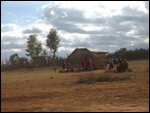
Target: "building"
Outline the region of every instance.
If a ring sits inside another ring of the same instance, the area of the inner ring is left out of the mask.
[[[82,62],[86,57],[86,59],[91,58],[93,58],[94,62],[94,65],[95,69],[101,69],[105,68],[106,62],[106,53],[108,52],[93,52],[89,50],[86,48],[76,48],[68,57],[67,59],[69,64],[74,65],[80,66]]]
[[[42,67],[47,65],[48,63],[47,57],[45,56],[36,56],[34,57],[33,58],[33,65],[36,67]]]

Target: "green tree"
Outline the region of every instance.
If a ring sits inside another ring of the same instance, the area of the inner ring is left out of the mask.
[[[48,35],[47,36],[46,44],[48,44],[46,46],[48,47],[53,55],[53,60],[54,62],[53,61],[54,67],[55,70],[56,68],[55,67],[55,63],[56,53],[58,50],[59,46],[60,38],[56,30],[57,29],[50,29],[50,31]]]
[[[43,56],[47,56],[48,54],[46,50],[47,49],[43,49],[41,55]]]
[[[25,55],[30,56],[31,56],[32,59],[34,56],[40,56],[38,55],[42,52],[42,48],[41,41],[40,43],[37,39],[37,35],[33,34],[35,35],[30,35],[28,39],[27,40],[27,49],[26,50],[27,54]]]

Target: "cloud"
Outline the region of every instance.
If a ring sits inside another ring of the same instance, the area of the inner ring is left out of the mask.
[[[18,57],[24,57],[25,55],[25,50],[23,49],[2,49],[1,52],[1,64],[3,60],[4,62],[6,59],[9,60],[10,56],[15,53],[16,53],[20,56]]]
[[[51,28],[57,29],[61,39],[60,43],[61,47],[59,48],[58,55],[63,55],[64,57],[66,52],[70,53],[72,51],[76,48],[81,47],[86,47],[93,51],[93,50],[98,51],[108,51],[115,50],[119,49],[123,47],[128,48],[148,47],[149,41],[149,12],[147,9],[149,6],[149,2],[125,2],[120,1],[118,2],[113,2],[108,1],[104,2],[93,1],[89,2],[75,2],[77,1],[69,2],[62,2],[57,1],[53,2],[45,2],[45,5],[38,3],[41,8],[40,10],[36,7],[34,18],[29,16],[26,18],[26,25],[20,26],[17,21],[16,25],[13,23],[3,24],[2,22],[1,29],[1,38],[2,44],[1,46],[3,51],[15,49],[20,49],[21,51],[26,48],[26,41],[29,35],[34,33],[39,35],[37,38],[42,42],[42,46],[46,48],[46,37]],[[42,17],[40,18],[35,17],[37,10],[38,9],[38,12],[41,12]],[[28,19],[30,19],[30,23],[27,23]],[[34,2],[31,3],[34,4]]]
[[[4,24],[6,25],[1,25],[1,32],[9,32],[14,30],[16,26],[15,24]]]
[[[21,33],[26,34],[38,34],[42,32],[40,29],[36,28],[28,28],[30,29],[23,30],[23,32]]]
[[[135,50],[133,49],[137,48],[139,49],[142,48],[149,48],[149,44],[146,42],[138,42],[140,43],[136,43],[132,46],[126,47],[129,49]]]
[[[9,45],[5,45],[6,44],[11,43],[15,45],[15,43],[23,43],[25,38],[24,37],[22,33],[22,28],[15,24],[2,24],[1,27],[1,43],[3,46],[3,47],[5,46],[3,45],[7,46]]]
[[[74,32],[76,33],[80,33],[91,34],[100,33],[106,31],[106,29],[105,28],[100,30],[94,30],[88,31],[82,28],[79,24],[87,24],[87,25],[91,24],[91,27],[96,26],[98,27],[105,26],[105,25],[111,28],[121,27],[123,26],[115,26],[122,22],[128,21],[133,23],[137,22],[138,23],[147,24],[149,18],[146,14],[141,11],[139,11],[136,9],[131,9],[131,8],[126,6],[121,9],[122,14],[116,15],[114,15],[110,17],[104,17],[90,18],[86,18],[85,15],[86,12],[78,9],[72,8],[69,9],[64,7],[60,7],[58,4],[54,4],[54,2],[52,6],[52,4],[48,5],[43,8],[43,12],[44,14],[43,19],[46,23],[51,24],[55,27],[62,30],[72,33]],[[54,13],[52,16],[50,13],[52,10]],[[66,16],[63,15],[67,14],[66,15]],[[145,22],[143,21],[144,19],[145,21]],[[87,12],[89,11],[88,9]]]
[[[10,42],[6,42],[8,43],[2,43],[1,45],[1,49],[4,50],[9,50],[16,49],[25,48],[25,44],[23,43],[24,44]]]
[[[146,7],[148,14],[149,12],[149,1],[145,1],[145,9]]]
[[[82,38],[78,35],[74,41],[70,42],[63,42],[62,44],[63,46],[75,48],[76,47],[85,47],[87,44],[87,47],[92,48],[96,48],[100,46],[105,46],[105,48],[113,47],[117,49],[122,46],[127,47],[132,46],[130,47],[135,47],[139,45],[138,43],[144,44],[144,40],[146,40],[149,35],[149,18],[148,14],[145,10],[143,2],[136,2],[139,5],[136,5],[134,1],[131,4],[127,3],[126,5],[122,5],[119,10],[118,14],[114,12],[118,11],[114,8],[112,11],[113,14],[110,16],[95,16],[92,18],[87,18],[85,14],[90,10],[84,10],[75,8],[70,6],[69,8],[64,6],[60,3],[56,5],[54,2],[42,8],[44,13],[43,20],[48,24],[50,24],[58,29],[66,32],[70,34],[71,33],[82,34],[89,35],[85,37],[89,37],[86,41],[86,42],[81,41]],[[106,9],[107,5],[102,4],[99,2],[96,3],[103,7],[100,8]],[[73,35],[67,38],[71,40],[74,36]],[[90,12],[92,13],[96,13],[93,9],[94,12]],[[52,10],[53,14],[50,13]],[[98,15],[99,10],[97,10]]]

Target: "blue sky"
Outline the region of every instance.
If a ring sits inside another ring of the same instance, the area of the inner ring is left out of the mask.
[[[35,21],[40,18],[41,18],[42,14],[42,13],[40,9],[42,8],[39,8],[47,2],[23,2],[17,1],[15,2],[2,2],[1,12],[2,14],[2,23],[4,24],[11,23],[15,23],[19,25],[24,25],[28,23],[29,25],[29,21],[31,22]]]
[[[70,54],[75,48],[81,48],[85,47],[92,51],[104,51],[113,52],[119,49],[124,47],[128,49],[143,48],[149,47],[149,2],[141,1],[134,1],[130,2],[126,1],[104,1],[106,2],[98,1],[87,1],[83,2],[77,1],[72,1],[68,2],[64,1],[10,1],[12,2],[3,1],[1,4],[1,61],[5,59],[9,59],[9,56],[14,53],[18,53],[20,57],[25,56],[26,42],[29,35],[36,33],[38,36],[38,40],[42,42],[42,47],[48,51],[49,51],[46,45],[46,36],[51,28],[57,29],[60,36],[61,40],[60,44],[61,46],[58,51],[57,55],[66,57],[66,53]]]

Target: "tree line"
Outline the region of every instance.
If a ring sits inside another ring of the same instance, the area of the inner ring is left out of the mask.
[[[125,48],[121,48],[121,49],[113,53],[108,55],[109,57],[116,58],[126,58],[128,60],[138,60],[145,59],[149,59],[149,48],[143,49],[145,48],[141,48],[137,49],[137,48],[134,50],[128,50]]]

